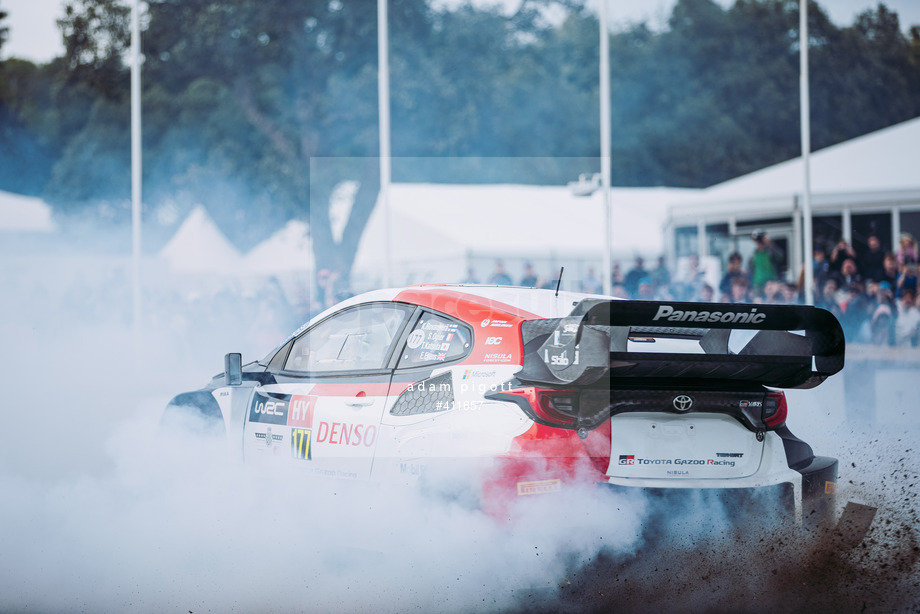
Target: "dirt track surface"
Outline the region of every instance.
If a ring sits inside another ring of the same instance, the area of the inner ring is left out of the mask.
[[[521,592],[521,612],[618,612],[659,614],[666,612],[751,613],[806,612],[810,614],[875,612],[879,613],[920,612],[920,498],[918,488],[916,430],[862,425],[858,429],[847,425],[823,435],[835,443],[840,459],[837,502],[841,513],[835,528],[815,534],[798,529],[773,529],[750,526],[740,531],[715,524],[702,528],[692,520],[673,519],[652,548],[647,542],[634,554],[603,552],[583,565],[571,564],[569,575],[552,589],[542,588]]]
[[[521,591],[521,612],[620,612],[651,613],[672,612],[751,613],[798,612],[820,613],[879,612],[920,612],[920,551],[914,533],[908,528],[882,518],[881,527],[876,527],[856,548],[847,548],[846,536],[836,531],[817,540],[808,540],[796,533],[749,538],[709,537],[667,548],[643,549],[633,557],[613,556],[603,553],[553,587]]]

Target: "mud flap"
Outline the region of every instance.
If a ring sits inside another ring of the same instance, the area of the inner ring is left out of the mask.
[[[802,475],[802,521],[805,528],[816,531],[829,529],[835,526],[836,504],[836,489],[838,462],[835,458],[815,456],[806,467],[797,469]]]

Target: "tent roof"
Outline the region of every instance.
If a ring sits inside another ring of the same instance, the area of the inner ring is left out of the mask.
[[[290,220],[285,226],[257,245],[246,254],[243,260],[242,267],[245,271],[255,273],[272,273],[310,270],[313,266],[313,256],[308,224],[301,220]]]
[[[810,157],[810,179],[812,193],[858,193],[920,190],[920,167],[918,163],[917,147],[920,142],[920,118],[916,118],[813,152]],[[763,199],[802,192],[804,171],[802,158],[798,157],[713,186],[702,191],[695,197],[686,199],[686,203]]]
[[[198,205],[189,214],[175,234],[159,253],[159,257],[167,261],[174,271],[189,272],[202,272],[225,271],[239,264],[240,254],[218,228],[202,206]]]
[[[0,190],[0,230],[4,231],[25,232],[52,232],[56,230],[56,226],[53,221],[51,207],[41,199],[7,192]]]
[[[587,197],[576,196],[565,186],[404,184],[393,184],[390,191],[391,229],[393,236],[391,243],[394,260],[417,260],[472,251],[480,253],[531,255],[535,253],[602,253],[604,246],[604,198],[601,190]],[[663,250],[662,228],[668,204],[698,191],[667,188],[617,188],[611,190],[613,248],[618,252],[657,254]],[[380,262],[383,254],[384,215],[382,207],[377,206],[371,216],[356,262],[358,266]]]

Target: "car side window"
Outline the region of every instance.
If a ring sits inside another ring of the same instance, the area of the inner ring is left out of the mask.
[[[411,313],[410,307],[389,303],[383,303],[356,307],[331,316],[311,328],[294,341],[284,367],[286,371],[329,372],[383,369],[402,328]]]
[[[462,357],[469,352],[472,344],[472,334],[469,328],[458,322],[433,313],[425,312],[409,335],[402,350],[398,367],[407,368],[441,363],[454,360]]]

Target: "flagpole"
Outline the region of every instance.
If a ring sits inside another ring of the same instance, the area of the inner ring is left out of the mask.
[[[813,237],[812,224],[810,171],[810,114],[808,40],[808,19],[807,0],[800,0],[800,102],[801,154],[803,166],[803,194],[802,203],[804,251],[803,257],[804,267],[804,302],[809,305],[814,305]]]
[[[390,119],[390,105],[388,51],[388,11],[387,0],[378,0],[378,93],[380,172],[380,204],[384,218],[384,243],[385,247],[383,283],[383,287],[391,287],[391,244],[389,192],[391,180]]]
[[[132,313],[135,368],[137,368],[140,354],[140,332],[142,315],[141,302],[141,229],[142,197],[142,158],[141,117],[141,66],[142,60],[140,38],[140,0],[134,0],[132,8],[130,57],[131,57],[131,175],[132,247]]]
[[[609,65],[609,35],[607,25],[607,0],[601,0],[600,5],[599,25],[600,33],[600,109],[601,165],[602,187],[604,206],[604,260],[602,268],[603,282],[602,286],[604,294],[610,295],[612,291],[612,226],[610,186],[611,180],[610,76]]]

